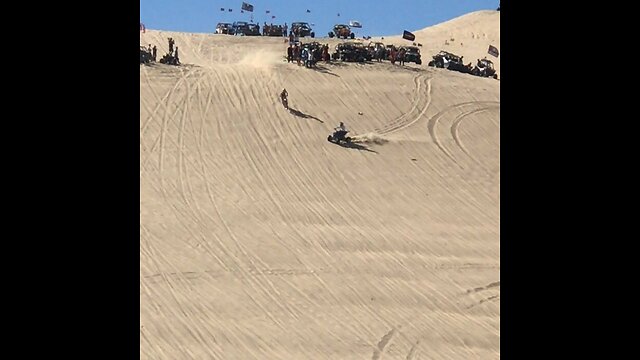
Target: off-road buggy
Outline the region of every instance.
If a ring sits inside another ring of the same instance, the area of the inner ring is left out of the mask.
[[[348,39],[346,38],[354,39],[355,35],[351,30],[350,26],[345,24],[336,24],[333,29],[333,30],[328,33],[328,36],[331,38],[335,37],[339,38]]]
[[[367,49],[362,43],[353,41],[347,41],[336,45],[335,51],[332,55],[332,60],[338,60],[356,62],[362,62],[371,60],[371,55]]]
[[[311,38],[315,38],[315,34],[312,30],[308,23],[304,22],[293,22],[291,25],[291,33],[292,33],[297,36],[302,37],[310,36]]]
[[[496,80],[498,78],[494,67],[493,62],[485,58],[486,59],[479,59],[476,66],[471,70],[471,74],[476,76],[487,77],[492,77]]]
[[[404,62],[413,62],[419,65],[423,63],[422,62],[419,48],[415,46],[405,46],[400,48],[400,50],[405,49]]]

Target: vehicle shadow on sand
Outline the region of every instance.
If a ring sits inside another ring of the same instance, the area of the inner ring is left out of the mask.
[[[318,72],[331,75],[336,77],[340,77],[340,76],[332,72],[327,68],[321,65],[317,64],[316,64],[310,68]]]
[[[341,142],[336,145],[338,145],[345,148],[355,149],[357,150],[371,152],[377,154],[378,154],[378,152],[370,149],[365,146],[353,142],[347,143]]]
[[[325,122],[318,118],[308,114],[306,114],[296,109],[289,107],[289,112],[295,116],[307,119],[313,119],[321,123],[323,123]]]
[[[392,72],[406,72],[425,73],[428,71],[427,68],[416,67],[419,65],[410,66],[406,62],[404,66],[397,63],[396,64],[392,64],[388,61],[386,65],[387,66],[387,70],[389,70]]]

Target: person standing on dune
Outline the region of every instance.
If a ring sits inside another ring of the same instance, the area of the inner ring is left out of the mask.
[[[291,63],[293,60],[293,47],[290,45],[287,50],[287,57],[288,63]]]
[[[296,61],[298,66],[300,66],[300,50],[299,46],[296,45],[294,49],[294,57]]]
[[[404,66],[405,58],[405,56],[406,52],[404,48],[403,48],[399,51],[398,55],[399,65]]]
[[[175,56],[174,54],[175,61],[175,65],[180,65],[179,57],[178,52],[178,47],[176,47],[175,50]]]
[[[307,52],[307,64],[306,64],[308,68],[311,68],[313,64],[314,60],[314,54],[315,50],[310,48],[309,48]]]
[[[302,47],[300,54],[301,58],[301,59],[305,67],[307,66],[308,58],[307,52],[307,48]]]

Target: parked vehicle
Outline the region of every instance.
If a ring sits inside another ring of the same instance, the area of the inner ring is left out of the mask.
[[[152,56],[151,52],[147,51],[149,50],[143,46],[140,46],[140,64],[146,63],[150,63],[152,59]]]
[[[246,29],[244,33],[245,36],[260,36],[260,28],[258,24],[248,23]]]
[[[463,64],[462,57],[446,51],[440,51],[438,54],[434,55],[432,60],[428,63],[428,66],[433,66],[439,68],[446,68],[450,70],[463,72],[464,73],[469,73],[470,69]]]
[[[232,28],[232,24],[230,23],[219,23],[216,25],[215,34],[230,34],[231,28]]]
[[[282,37],[283,35],[283,26],[281,25],[263,25],[263,36],[277,36]]]
[[[419,47],[414,46],[406,46],[399,48],[405,50],[404,61],[405,62],[413,62],[419,65],[422,64],[421,56]]]
[[[471,74],[476,76],[487,77],[492,77],[496,80],[498,78],[492,61],[485,58],[477,60],[477,65],[471,70]]]
[[[291,25],[291,33],[292,33],[297,36],[302,37],[310,36],[311,38],[315,38],[315,34],[312,30],[308,23],[304,22],[293,22]]]
[[[371,60],[371,55],[366,47],[362,43],[354,41],[347,41],[336,45],[335,51],[332,55],[332,59],[336,60],[347,61],[351,61],[362,62]]]
[[[367,46],[367,48],[370,54],[372,59],[378,60],[378,59],[382,60],[386,59],[387,55],[386,45],[380,42],[370,42]]]
[[[234,22],[231,29],[232,35],[245,35],[245,33],[248,29],[248,23],[244,21],[237,21],[235,22]]]

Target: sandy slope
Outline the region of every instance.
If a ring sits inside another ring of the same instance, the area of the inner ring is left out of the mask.
[[[322,64],[316,72],[281,61],[285,46],[278,37],[267,39],[149,31],[141,36],[141,44],[158,44],[160,57],[166,49],[166,37],[175,37],[184,67],[140,66],[140,357],[144,359],[499,359],[500,330],[499,157],[500,96],[499,81],[414,65],[401,68],[388,64]],[[483,11],[417,33],[428,33],[433,44],[444,42],[451,32],[489,34],[499,37],[499,17]],[[349,149],[328,143],[325,138],[341,119],[357,134],[378,133]],[[279,104],[277,95],[284,85],[289,90],[291,114]]]

